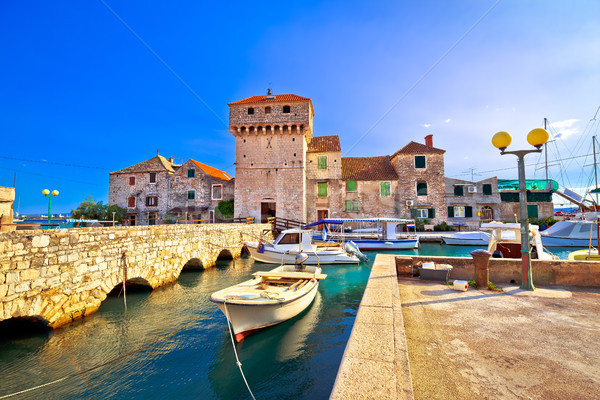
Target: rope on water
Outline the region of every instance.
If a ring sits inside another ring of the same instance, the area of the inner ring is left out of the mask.
[[[201,319],[212,311],[206,311],[197,318],[191,321],[177,329],[163,336],[148,344],[137,349],[117,357],[111,360],[81,371],[72,373],[50,382],[49,382],[33,387],[6,395],[0,396],[0,400],[29,392],[51,385],[58,383],[70,378],[82,375],[110,364],[144,350],[161,341],[179,332]]]
[[[224,301],[224,308],[230,335],[231,340],[234,353],[236,359],[236,363],[240,371],[241,375],[250,394],[253,400],[257,400],[256,399],[251,390],[242,369],[242,364],[239,359],[236,348],[235,347],[235,343],[232,331],[230,319],[227,307],[227,298]]]

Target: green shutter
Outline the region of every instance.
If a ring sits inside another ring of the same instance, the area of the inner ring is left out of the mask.
[[[187,177],[190,178],[194,178],[195,176],[195,169],[188,169],[187,172]]]
[[[381,196],[390,196],[391,194],[391,187],[390,182],[381,182],[380,185],[380,190]]]
[[[425,156],[415,156],[415,168],[420,168],[418,169],[426,168],[426,161]]]
[[[417,195],[419,196],[423,196],[427,195],[427,183],[425,182],[418,182],[417,185]]]
[[[346,190],[349,191],[356,191],[356,181],[354,180],[350,180],[346,182]]]
[[[359,202],[355,200],[355,201],[352,202],[352,211],[359,211]]]
[[[428,208],[428,218],[431,219],[435,218],[435,210],[434,208],[430,208],[429,210]]]
[[[454,189],[454,195],[457,196],[463,196],[463,186],[455,186]]]
[[[350,211],[351,209],[351,202],[350,200],[346,200],[345,203],[345,211]]]
[[[414,209],[410,209],[410,214],[412,219],[416,219],[417,217],[417,209],[413,208]]]
[[[318,168],[319,170],[323,170],[327,169],[327,156],[318,156]]]
[[[491,195],[492,193],[492,185],[490,184],[483,184],[483,194],[486,195]]]
[[[465,216],[466,218],[470,218],[474,215],[473,214],[472,206],[465,206]]]
[[[448,216],[449,218],[453,218],[454,216],[454,207],[450,206],[449,208],[448,206]]]
[[[188,197],[187,195],[188,200],[194,200],[195,198],[195,191],[191,190],[188,191]]]
[[[527,213],[529,218],[538,218],[538,205],[527,205]]]
[[[326,197],[327,195],[327,183],[325,182],[319,182],[318,185],[318,196],[321,197]]]

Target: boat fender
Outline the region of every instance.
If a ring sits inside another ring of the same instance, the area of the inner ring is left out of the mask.
[[[504,258],[502,252],[499,250],[495,250],[492,255],[492,258]]]

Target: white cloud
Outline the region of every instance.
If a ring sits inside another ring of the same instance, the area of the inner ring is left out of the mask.
[[[449,118],[445,120],[445,123],[450,123],[451,121],[451,119]]]
[[[431,127],[431,124],[423,124],[424,127],[427,128]]]
[[[556,132],[555,137],[559,134],[564,138],[573,135],[578,134],[580,131],[576,124],[580,120],[576,119],[569,119],[567,120],[554,122],[549,125],[552,130]]]

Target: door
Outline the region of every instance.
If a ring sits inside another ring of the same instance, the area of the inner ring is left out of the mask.
[[[261,205],[261,223],[267,223],[269,218],[271,217],[275,217],[276,215],[276,203],[274,202],[262,202]]]
[[[492,208],[488,206],[484,206],[481,211],[481,222],[485,223],[490,222],[494,220],[493,212]]]
[[[317,210],[317,221],[319,221],[328,218],[328,210]],[[317,228],[318,230],[322,230],[323,229],[323,225],[318,225]]]
[[[156,225],[157,214],[155,213],[150,213],[148,214],[149,222],[148,220],[149,225]]]

